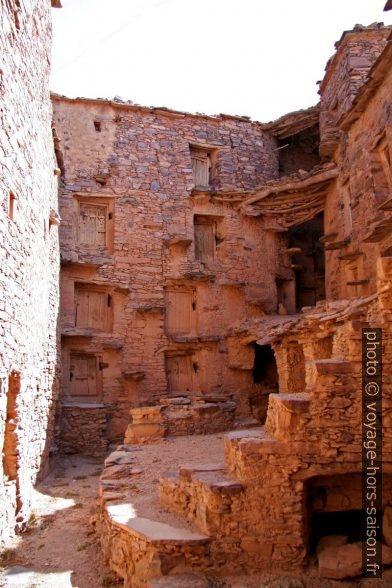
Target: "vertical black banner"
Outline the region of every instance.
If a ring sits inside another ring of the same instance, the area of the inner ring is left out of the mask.
[[[382,328],[362,328],[362,491],[363,535],[362,568],[364,577],[380,578],[382,574],[382,411]]]

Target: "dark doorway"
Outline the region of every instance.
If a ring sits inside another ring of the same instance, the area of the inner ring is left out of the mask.
[[[280,314],[295,314],[296,310],[295,295],[295,281],[292,279],[285,279],[276,277],[275,281],[276,285],[277,295],[277,312]]]
[[[320,163],[319,148],[320,141],[319,130],[319,125],[317,124],[295,134],[278,140],[279,144],[278,155],[279,153],[279,176],[282,177],[298,172],[299,169],[305,170],[309,170]]]
[[[315,513],[311,516],[310,525],[309,552],[312,556],[316,551],[317,546],[321,538],[325,536],[336,535],[347,536],[347,543],[353,543],[366,540],[366,536],[364,536],[364,528],[363,521],[366,516],[362,510],[349,510],[347,511]]]
[[[277,366],[274,352],[271,346],[267,345],[260,345],[253,343],[255,354],[254,359],[253,374],[254,390],[250,401],[253,416],[263,422],[265,421],[268,405],[268,398],[270,393],[277,393],[279,390],[279,384]]]
[[[323,213],[320,213],[312,219],[296,227],[289,229],[289,248],[299,248],[301,250],[292,257],[294,267],[296,282],[296,307],[298,311],[305,306],[315,306],[318,301],[325,299],[325,259],[324,246],[319,240],[324,233],[324,224]]]
[[[259,384],[263,384],[268,387],[272,388],[276,391],[278,391],[278,375],[274,351],[270,345],[259,345],[256,343],[254,344],[255,354],[253,373],[253,382]]]

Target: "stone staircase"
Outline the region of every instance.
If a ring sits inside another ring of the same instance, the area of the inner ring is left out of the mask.
[[[225,534],[224,530],[228,525],[232,527],[243,506],[242,501],[244,490],[244,486],[229,476],[224,469],[224,464],[207,464],[203,466],[180,466],[178,474],[170,472],[160,478],[160,501],[167,508],[182,515],[200,531],[210,536],[222,538]]]
[[[132,516],[129,505],[105,503],[103,492],[101,534],[105,554],[113,570],[124,578],[124,586],[131,588],[145,588],[149,586],[204,586],[205,575],[229,576],[277,570],[290,571],[303,567],[307,559],[308,542],[304,509],[305,483],[309,477],[343,469],[349,461],[354,462],[353,469],[361,467],[357,452],[360,445],[360,395],[358,391],[358,363],[337,358],[308,361],[306,392],[270,395],[266,426],[229,432],[224,436],[225,456],[224,463],[208,463],[204,465],[180,465],[177,471],[166,472],[159,480],[160,503],[168,512],[175,513],[192,531]],[[357,356],[359,328],[352,342],[352,356]],[[159,577],[170,579],[171,584],[160,583]]]

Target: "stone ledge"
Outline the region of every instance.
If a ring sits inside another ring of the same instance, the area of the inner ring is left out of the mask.
[[[308,410],[310,402],[309,394],[303,393],[293,393],[291,394],[270,394],[270,400],[273,398],[277,403],[281,405],[287,410],[291,412],[300,414]]]
[[[68,408],[73,409],[71,408],[84,409],[106,409],[105,405],[103,403],[99,403],[77,402],[62,402],[61,405],[62,408]]]
[[[329,375],[336,376],[342,374],[348,374],[353,372],[354,368],[353,363],[348,361],[336,359],[321,359],[308,363],[310,364],[312,363],[320,375]]]

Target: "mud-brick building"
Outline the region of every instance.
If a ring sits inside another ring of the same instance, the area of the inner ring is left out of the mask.
[[[47,472],[49,454],[53,445],[54,411],[57,399],[57,357],[58,349],[57,326],[59,295],[59,250],[57,220],[57,200],[58,182],[51,127],[52,111],[49,94],[49,81],[51,34],[50,1],[32,0],[21,2],[2,0],[0,4],[1,19],[0,24],[0,248],[0,448],[2,455],[0,462],[0,541],[5,540],[17,528],[23,528],[29,516],[31,490],[38,476]]]
[[[279,158],[279,140],[261,125],[244,117],[191,115],[160,108],[146,108],[122,102],[65,98],[54,94],[53,101],[57,151],[63,169],[61,190],[62,294],[61,329],[63,345],[62,443],[65,450],[101,448],[105,440],[116,441],[123,437],[130,409],[159,403],[163,398],[185,396],[213,402],[228,400],[219,413],[224,428],[232,423],[235,407],[237,417],[250,417],[265,412],[266,403],[253,372],[254,348],[245,362],[236,351],[237,332],[245,320],[257,321],[279,309],[277,290],[293,281],[286,236],[264,227],[260,220],[238,213],[227,193],[253,189],[279,177],[287,169],[309,169],[318,163],[318,109],[311,109],[306,118],[311,124],[285,153],[285,158]],[[216,418],[210,421],[210,427],[218,427]]]

